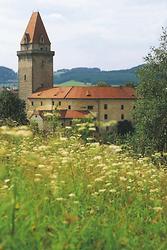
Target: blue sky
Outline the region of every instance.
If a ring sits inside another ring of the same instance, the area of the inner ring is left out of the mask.
[[[52,49],[56,51],[56,55],[54,59],[54,69],[78,67],[82,66],[91,67],[97,67],[108,70],[129,68],[137,65],[143,63],[143,58],[149,51],[151,46],[158,45],[161,32],[161,28],[167,26],[167,0],[86,0],[31,0],[27,1],[15,0],[0,0],[0,64],[17,70],[17,62],[16,51],[19,50],[19,44],[30,17],[33,11],[40,11],[43,20],[52,44]]]

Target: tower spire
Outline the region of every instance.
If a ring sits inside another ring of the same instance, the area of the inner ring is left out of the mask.
[[[21,45],[28,44],[26,43],[33,44],[37,44],[42,43],[46,45],[50,45],[51,44],[49,39],[44,25],[39,12],[33,12],[30,19],[25,32],[21,41]]]
[[[19,61],[18,62],[18,67],[19,89],[19,97],[27,102],[30,95],[35,92],[40,88],[53,88],[53,61],[54,51],[51,51],[51,45],[45,28],[40,15],[39,12],[33,12],[29,21],[28,25],[21,41],[21,49],[17,53]]]

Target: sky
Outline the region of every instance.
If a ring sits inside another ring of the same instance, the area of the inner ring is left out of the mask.
[[[39,11],[44,23],[52,45],[52,50],[57,51],[54,60],[54,70],[65,68],[82,67],[98,67],[104,70],[125,69],[144,63],[144,58],[149,52],[151,46],[158,46],[160,35],[162,32],[162,28],[167,26],[167,0],[30,0],[26,1],[22,0],[0,0],[0,66],[5,66],[14,69],[16,72],[18,66],[16,52],[20,47],[20,42],[26,28],[28,22],[33,11]]]

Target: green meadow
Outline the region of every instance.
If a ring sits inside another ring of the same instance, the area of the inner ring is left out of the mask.
[[[101,145],[97,143],[83,143],[78,134],[68,137],[62,132],[46,137],[32,134],[27,127],[14,128],[0,127],[0,134],[0,246],[0,250],[81,250],[111,250],[124,249],[167,250],[167,174],[164,168],[159,169],[152,164],[148,157],[135,159],[131,157],[119,147],[114,145]]]
[[[63,83],[61,83],[57,85],[54,86],[62,86],[60,87],[65,86],[90,86],[90,84],[86,84],[83,82],[72,80],[68,81]]]

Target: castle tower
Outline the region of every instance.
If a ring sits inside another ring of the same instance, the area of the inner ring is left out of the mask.
[[[31,94],[35,92],[40,88],[53,88],[53,61],[54,51],[51,51],[51,44],[50,42],[39,12],[33,12],[25,32],[21,41],[21,50],[17,52],[18,60],[18,67],[19,89],[19,97],[27,102],[27,97],[31,96]]]

